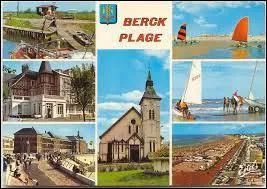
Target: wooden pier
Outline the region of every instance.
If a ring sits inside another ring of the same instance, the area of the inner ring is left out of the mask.
[[[25,37],[37,40],[41,39],[44,40],[45,38],[54,34],[58,32],[56,31],[45,31],[34,29],[23,28],[8,26],[4,25],[3,27],[4,33],[5,31],[7,35],[14,35],[18,36]]]

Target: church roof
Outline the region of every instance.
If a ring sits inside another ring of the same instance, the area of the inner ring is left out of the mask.
[[[137,109],[133,107],[131,108],[122,116],[113,124],[100,136],[99,137],[100,139],[108,133],[111,129],[117,125],[117,123],[118,123],[129,113],[133,110],[134,111],[141,117],[141,115],[139,111],[137,110],[135,110]]]
[[[42,61],[39,69],[39,73],[53,73],[50,65],[49,61]]]
[[[42,134],[40,133],[32,127],[33,128],[23,128],[13,134],[16,135],[29,135],[36,134],[34,135],[38,134]]]
[[[144,92],[143,96],[140,101],[139,105],[141,104],[144,98],[152,99],[156,99],[161,100],[161,99],[157,94],[153,86],[153,81],[151,75],[150,70],[149,70],[147,79],[146,84],[145,92]]]

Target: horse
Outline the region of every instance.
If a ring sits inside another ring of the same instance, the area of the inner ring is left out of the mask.
[[[231,104],[233,109],[233,114],[237,114],[237,108],[239,112],[241,112],[243,104],[244,104],[243,101],[243,97],[239,96],[235,96],[238,98],[238,102],[234,96],[233,96],[231,100]]]
[[[229,97],[224,97],[224,103],[223,110],[227,112],[231,111],[230,110],[230,101]]]

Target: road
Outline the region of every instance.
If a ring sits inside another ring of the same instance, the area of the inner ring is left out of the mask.
[[[54,186],[86,186],[86,185],[73,178],[66,174],[56,169],[45,160],[41,160],[41,161],[34,160],[30,166],[25,171],[24,170],[22,175],[23,177],[22,179],[24,182],[25,178],[30,178],[38,180],[39,186],[47,186],[45,187]],[[12,178],[9,184],[11,186],[25,186],[26,184],[13,177]],[[28,186],[30,186],[32,182],[29,182]]]

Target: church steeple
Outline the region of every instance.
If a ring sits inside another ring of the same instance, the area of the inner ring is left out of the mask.
[[[139,104],[141,104],[144,98],[153,99],[157,99],[161,100],[161,99],[157,94],[153,86],[153,82],[150,70],[149,69],[146,83],[145,90],[145,91],[141,100]]]

